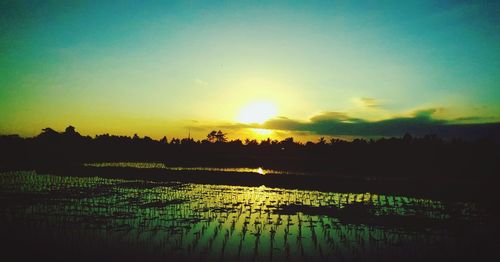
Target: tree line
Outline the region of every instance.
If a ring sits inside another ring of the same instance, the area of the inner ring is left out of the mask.
[[[21,168],[53,167],[103,161],[149,161],[162,162],[175,166],[261,166],[269,168],[304,171],[329,174],[381,176],[428,176],[439,177],[443,176],[464,177],[491,177],[500,172],[500,146],[494,142],[486,140],[466,141],[458,139],[444,140],[432,134],[414,138],[410,133],[399,137],[372,139],[356,139],[349,141],[336,138],[323,138],[305,143],[297,142],[292,136],[281,140],[269,139],[258,141],[254,139],[239,139],[229,140],[226,133],[220,130],[212,130],[203,141],[190,138],[173,138],[169,140],[165,137],[157,140],[147,136],[121,136],[106,134],[97,135],[93,137],[80,135],[73,126],[69,126],[62,133],[50,128],[44,128],[40,134],[34,137],[24,138],[17,135],[0,135],[0,169]]]

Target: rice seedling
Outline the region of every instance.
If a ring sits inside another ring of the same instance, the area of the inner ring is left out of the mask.
[[[445,202],[433,199],[423,199],[394,195],[380,195],[368,193],[343,193],[280,189],[274,188],[195,184],[170,182],[151,182],[89,177],[66,177],[37,174],[34,170],[0,173],[0,220],[3,236],[15,237],[23,234],[36,244],[60,240],[71,250],[85,250],[92,254],[100,254],[119,249],[122,255],[138,255],[151,258],[170,258],[228,260],[348,260],[362,257],[367,260],[395,259],[413,254],[411,259],[420,260],[434,255],[438,250],[440,254],[453,254],[457,249],[472,247],[476,244],[477,238],[463,238],[484,231],[488,215],[474,202]]]

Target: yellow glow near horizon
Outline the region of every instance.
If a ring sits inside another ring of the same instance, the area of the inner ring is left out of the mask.
[[[270,135],[273,131],[268,129],[254,128],[251,129],[251,130],[256,133],[260,135]]]
[[[236,120],[242,123],[249,124],[254,123],[261,124],[277,115],[277,110],[276,106],[272,103],[267,101],[260,101],[254,102],[249,104],[240,110],[240,111]]]

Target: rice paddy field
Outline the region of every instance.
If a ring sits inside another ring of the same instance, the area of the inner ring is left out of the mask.
[[[9,257],[8,261],[38,258],[85,260],[150,260],[163,261],[182,260],[273,261],[458,261],[484,254],[489,256],[498,245],[494,237],[498,228],[493,216],[481,203],[444,201],[392,195],[366,193],[341,193],[259,187],[249,187],[135,180],[108,179],[96,177],[70,177],[41,174],[34,171],[12,171],[0,173],[0,230],[4,257]]]

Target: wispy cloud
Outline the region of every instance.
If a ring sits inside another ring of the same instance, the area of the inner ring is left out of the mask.
[[[379,108],[381,107],[381,103],[378,99],[365,97],[361,97],[359,98],[354,98],[353,100],[356,105],[360,107],[367,108],[376,109],[374,108]]]

